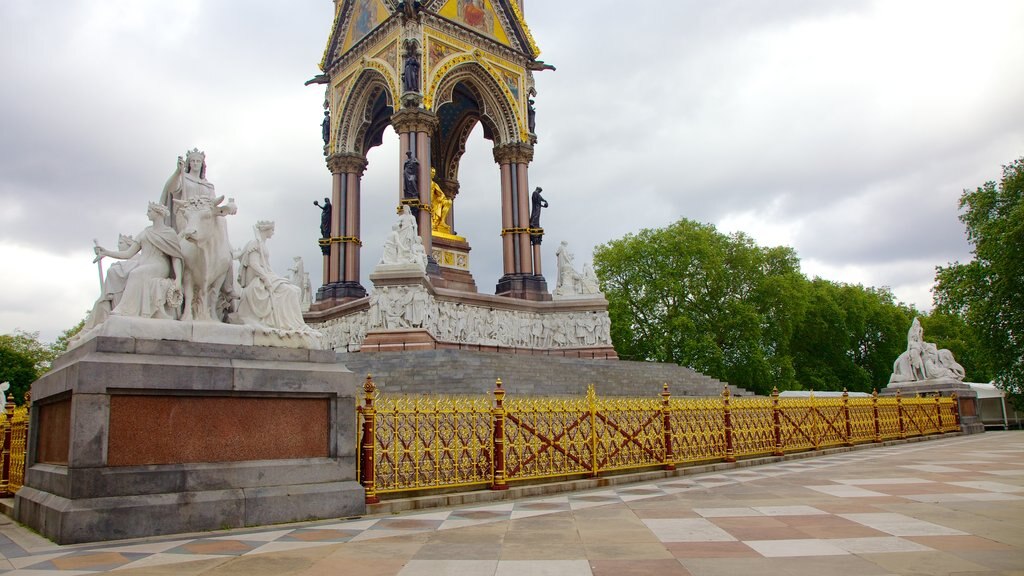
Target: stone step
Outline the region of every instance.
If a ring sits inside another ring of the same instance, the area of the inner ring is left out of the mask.
[[[524,355],[462,350],[424,350],[420,351],[337,353],[338,360],[353,372],[362,376],[370,373],[381,392],[393,394],[484,394],[493,392],[496,379],[500,378],[508,394],[541,395],[583,395],[591,384],[599,396],[657,397],[666,382],[672,396],[719,396],[726,384],[685,367],[671,364],[614,360],[595,360],[543,355]],[[729,385],[731,395],[748,396],[753,394],[744,389]]]

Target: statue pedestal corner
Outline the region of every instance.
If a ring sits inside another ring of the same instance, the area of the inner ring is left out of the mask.
[[[15,496],[14,518],[60,544],[123,539],[359,515],[365,513],[365,493],[356,476],[358,378],[335,361],[334,351],[97,336],[56,360],[53,369],[33,384],[25,485]]]

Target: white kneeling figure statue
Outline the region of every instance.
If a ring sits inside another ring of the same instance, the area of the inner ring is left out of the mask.
[[[893,372],[890,378],[890,384],[894,384],[943,379],[950,379],[962,382],[966,374],[964,368],[956,362],[951,352],[946,349],[938,349],[935,344],[923,341],[923,331],[919,321],[916,317],[908,333],[908,349],[900,355],[894,363]]]
[[[241,295],[237,311],[232,317],[234,322],[268,329],[286,331],[307,331],[311,330],[303,321],[301,307],[301,289],[293,284],[289,280],[274,273],[270,265],[270,256],[265,242],[274,234],[274,222],[260,221],[254,227],[256,237],[234,256],[240,261],[238,279]]]

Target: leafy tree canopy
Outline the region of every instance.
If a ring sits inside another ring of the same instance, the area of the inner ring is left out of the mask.
[[[12,334],[0,335],[0,382],[8,381],[11,385],[8,394],[12,396],[19,405],[24,402],[24,393],[28,391],[32,383],[50,369],[52,361],[66,350],[69,339],[80,331],[84,324],[84,320],[63,333],[54,344],[48,344],[39,340],[39,333],[17,330]]]
[[[981,373],[992,376],[1000,386],[1019,398],[1024,391],[1024,157],[1004,167],[1001,182],[990,181],[972,191],[966,189],[960,199],[961,221],[965,224],[968,239],[973,246],[974,259],[966,263],[955,262],[937,269],[934,296],[936,310],[942,314],[963,318],[967,327],[960,332],[977,342],[981,349],[976,360]]]
[[[23,400],[24,393],[28,390],[32,382],[49,369],[50,363],[55,356],[50,346],[38,340],[38,332],[28,332],[17,330],[12,334],[0,335],[0,382],[7,381],[11,386],[7,393],[13,396],[16,402],[20,404]]]
[[[916,311],[895,301],[889,291],[808,279],[800,272],[797,254],[789,247],[762,248],[742,233],[724,235],[711,226],[684,219],[662,229],[646,229],[597,247],[594,257],[595,268],[609,302],[614,347],[622,358],[678,363],[764,395],[773,388],[866,391],[887,385],[894,359],[906,348],[906,332]]]

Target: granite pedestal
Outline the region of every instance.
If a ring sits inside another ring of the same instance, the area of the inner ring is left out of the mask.
[[[34,383],[25,486],[16,494],[14,518],[60,544],[129,538],[358,515],[365,513],[364,492],[356,480],[356,377],[337,363],[333,351],[97,336],[62,356],[45,376]]]
[[[940,395],[945,397],[956,393],[961,425],[961,431],[966,434],[980,433],[985,431],[983,423],[978,415],[977,400],[977,392],[961,381],[951,378],[938,378],[932,379],[908,382],[892,383],[878,393],[884,396],[893,396],[898,392],[903,396],[923,395],[928,396]]]

